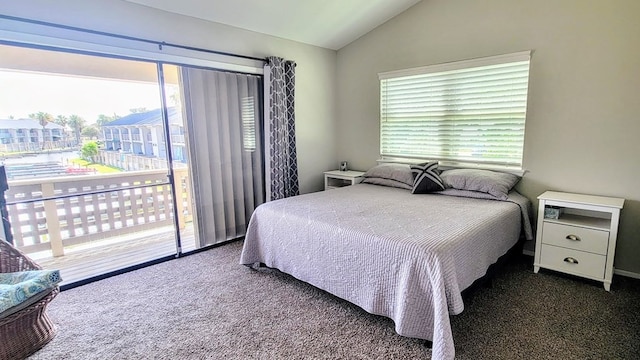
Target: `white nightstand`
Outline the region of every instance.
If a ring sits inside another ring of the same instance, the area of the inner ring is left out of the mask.
[[[625,199],[548,191],[538,197],[539,201],[538,220],[534,265],[534,272],[538,272],[541,267],[595,280],[602,281],[606,290],[610,292],[620,212],[624,204]],[[545,218],[545,207],[548,214],[552,218]],[[555,212],[556,216],[549,214]]]
[[[364,172],[358,171],[353,171],[351,170],[347,171],[334,170],[330,171],[324,172],[324,178],[325,190],[356,184],[362,181],[363,179]]]

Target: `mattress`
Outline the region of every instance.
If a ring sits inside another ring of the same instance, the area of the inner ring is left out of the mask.
[[[465,307],[460,292],[485,274],[489,266],[516,244],[522,232],[530,238],[529,201],[518,193],[511,192],[507,201],[502,201],[432,194],[411,194],[409,190],[368,184],[358,184],[352,186],[264,203],[256,209],[249,224],[240,261],[244,265],[260,263],[288,274],[359,306],[369,313],[385,316],[394,320],[396,332],[401,335],[433,341],[433,359],[450,359],[456,355],[448,316],[461,313]]]

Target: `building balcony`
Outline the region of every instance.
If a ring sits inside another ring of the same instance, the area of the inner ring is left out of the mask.
[[[175,169],[178,220],[174,221],[173,201],[166,170],[152,170],[107,174],[62,176],[23,180],[10,180],[5,196],[8,204],[7,208],[14,244],[46,268],[59,269],[66,284],[175,253],[175,226],[180,230],[184,252],[196,247],[193,230],[190,191],[187,168]],[[87,195],[72,196],[76,192],[91,193]]]
[[[172,144],[185,144],[185,136],[176,134],[177,135],[172,134],[171,136],[171,140]]]

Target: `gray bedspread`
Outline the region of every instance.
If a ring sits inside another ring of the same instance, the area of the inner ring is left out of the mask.
[[[449,315],[461,313],[465,307],[460,292],[485,274],[488,267],[516,243],[523,226],[527,227],[525,235],[531,232],[527,211],[530,205],[527,199],[513,192],[508,201],[500,201],[430,194],[413,195],[408,190],[367,184],[358,185],[265,203],[256,209],[250,221],[240,262],[246,265],[261,263],[280,270],[359,306],[368,312],[394,319],[396,333],[404,336],[433,340],[433,359],[452,359],[455,353]]]

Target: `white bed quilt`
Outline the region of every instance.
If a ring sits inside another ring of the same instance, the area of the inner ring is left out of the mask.
[[[529,228],[524,232],[530,237],[531,232],[528,211],[530,204],[526,198],[514,192],[510,193],[510,202],[429,194],[414,195],[407,190],[368,184],[357,185],[265,203],[256,209],[249,224],[240,262],[246,266],[261,262],[355,304],[370,313],[385,316],[394,320],[396,333],[404,336],[433,340],[433,359],[453,359],[455,352],[449,314],[460,314],[464,308],[461,291],[485,274],[488,267],[516,243],[523,225]]]

